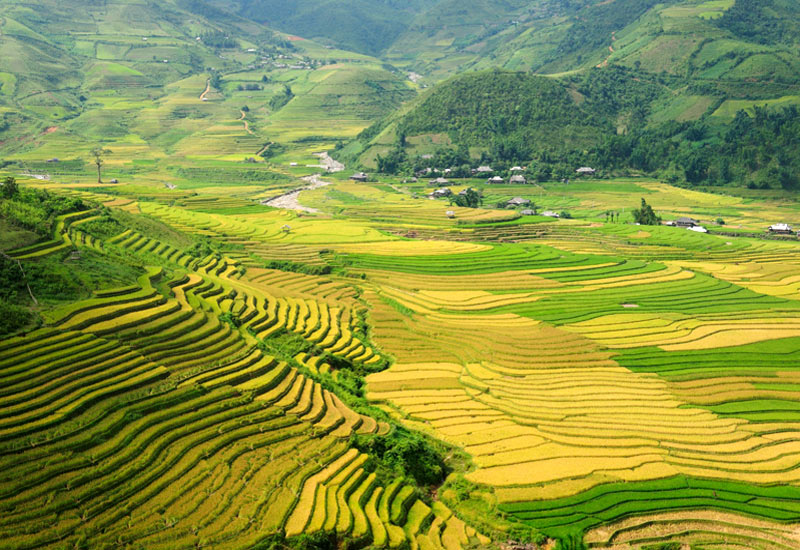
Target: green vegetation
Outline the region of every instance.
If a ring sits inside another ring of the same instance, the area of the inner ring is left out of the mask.
[[[74,212],[85,210],[87,207],[81,199],[54,194],[41,190],[29,189],[13,192],[16,184],[13,178],[7,178],[2,186],[4,190],[8,189],[10,194],[3,193],[4,197],[0,202],[0,216],[16,225],[37,233],[42,237],[52,233],[58,216]]]
[[[454,143],[467,146],[488,146],[490,160],[513,161],[532,158],[537,143],[545,144],[549,153],[555,156],[567,149],[567,143],[574,145],[589,144],[598,139],[598,130],[589,113],[577,105],[562,85],[550,79],[518,73],[493,71],[466,75],[439,86],[398,125],[398,133],[406,136],[441,133],[447,134]]]
[[[746,40],[764,44],[782,44],[791,45],[796,44],[800,37],[797,27],[790,22],[794,7],[791,2],[780,0],[757,1],[753,0],[737,0],[715,23],[721,28],[729,31],[736,36]]]
[[[641,200],[641,208],[632,210],[632,214],[635,222],[641,225],[660,225],[662,221],[661,217],[657,216],[654,212],[651,205],[648,204],[643,197]]]
[[[377,458],[382,466],[397,475],[411,478],[420,486],[435,486],[441,484],[448,472],[439,449],[435,449],[425,437],[401,428],[397,428],[386,435],[355,435],[351,441],[354,447]]]
[[[467,550],[519,543],[551,548],[794,548],[790,526],[799,522],[796,427],[800,417],[800,311],[797,249],[800,64],[795,0],[532,1],[171,0],[159,3],[36,0],[0,4],[0,464],[0,548],[194,548]],[[701,221],[708,234],[660,223],[688,215]],[[440,187],[451,189],[448,197],[430,197]]]

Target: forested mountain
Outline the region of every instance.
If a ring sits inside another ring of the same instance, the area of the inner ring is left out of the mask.
[[[430,10],[439,18],[420,17],[386,54],[394,62],[437,80],[453,72],[485,71],[446,81],[421,97],[401,115],[390,115],[344,150],[344,155],[369,167],[403,167],[409,172],[422,164],[417,157],[433,154],[441,148],[470,148],[471,162],[515,163],[533,161],[543,166],[540,174],[568,174],[570,165],[589,163],[607,171],[655,173],[674,182],[794,188],[797,163],[791,139],[794,111],[781,109],[800,103],[800,58],[797,53],[799,3],[793,0],[740,1],[732,2],[617,0],[610,2],[495,2],[494,19],[484,3],[458,10],[453,3],[443,2]],[[485,72],[499,68],[548,75],[550,92],[558,90],[557,100],[545,93],[543,81],[509,73]],[[471,21],[485,32],[457,24],[457,14],[465,15],[475,9],[484,16]],[[499,14],[513,13],[515,19],[503,21]],[[537,82],[535,92],[527,84]]]
[[[673,183],[720,185],[736,184],[762,188],[798,189],[800,137],[798,110],[794,105],[784,108],[753,107],[752,111],[738,110],[731,121],[720,115],[704,115],[695,120],[653,122],[664,114],[653,110],[671,96],[669,89],[658,81],[638,77],[636,72],[619,67],[608,67],[558,79],[496,70],[461,75],[435,88],[406,114],[374,125],[345,149],[344,153],[382,171],[411,174],[423,167],[442,168],[490,163],[500,169],[516,164],[530,164],[529,174],[541,180],[570,178],[576,166],[589,165],[606,172],[655,174]]]
[[[417,14],[436,4],[437,0],[296,0],[236,0],[232,2],[218,0],[217,4],[221,7],[234,10],[243,16],[307,38],[319,39],[342,48],[373,55],[380,54],[402,34]]]

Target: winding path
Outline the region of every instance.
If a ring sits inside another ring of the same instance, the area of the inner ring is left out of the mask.
[[[244,128],[249,134],[253,135],[255,133],[250,129],[249,124],[245,117],[246,117],[246,113],[244,110],[240,110],[241,116],[239,120],[243,122],[244,126]]]
[[[206,99],[206,95],[210,92],[210,80],[207,80],[207,84],[205,89],[201,94],[199,97],[201,101],[205,99]]]

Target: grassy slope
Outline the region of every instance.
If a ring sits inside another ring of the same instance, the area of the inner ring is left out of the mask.
[[[66,9],[54,3],[41,16],[22,4],[6,3],[0,10],[0,48],[4,53],[0,67],[0,156],[24,162],[23,167],[51,173],[67,170],[77,177],[90,175],[89,166],[42,166],[44,159],[89,158],[88,150],[100,145],[109,150],[108,167],[125,176],[134,157],[139,164],[136,170],[151,170],[154,177],[165,177],[165,160],[200,158],[240,161],[257,155],[268,143],[314,138],[317,148],[329,147],[335,139],[350,137],[413,95],[411,84],[386,69],[375,58],[323,47],[308,40],[289,41],[265,27],[199,2],[166,3],[151,7],[134,0],[106,7],[85,3]],[[282,93],[285,85],[291,87],[294,99],[279,111],[269,105],[274,95]],[[197,36],[213,34],[235,40],[221,49],[211,40],[196,40]],[[200,98],[214,72],[220,75],[219,83]],[[145,161],[156,162],[145,169]]]

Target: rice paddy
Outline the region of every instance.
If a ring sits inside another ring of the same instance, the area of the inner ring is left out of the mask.
[[[401,423],[464,451],[470,465],[452,474],[490,494],[496,525],[525,524],[555,538],[613,550],[679,541],[705,548],[794,548],[800,516],[800,372],[800,334],[796,242],[757,238],[749,228],[767,226],[736,197],[716,197],[645,181],[629,182],[676,213],[700,215],[715,200],[740,216],[744,236],[694,233],[677,228],[604,223],[591,213],[623,200],[622,191],[604,196],[596,186],[581,184],[562,200],[587,207],[584,219],[523,222],[499,211],[459,209],[455,221],[441,214],[447,204],[413,197],[414,186],[348,183],[332,177],[332,185],[300,193],[298,200],[318,213],[275,210],[258,201],[288,185],[284,180],[229,187],[196,179],[189,194],[143,179],[127,190],[77,184],[25,183],[89,200],[93,208],[59,218],[53,237],[6,253],[24,264],[78,252],[136,261],[143,267],[135,284],[96,291],[91,297],[42,310],[43,326],[0,343],[0,371],[4,384],[0,432],[2,548],[56,547],[85,540],[98,547],[123,541],[158,549],[206,545],[244,549],[279,531],[291,536],[322,531],[371,541],[376,546],[454,550],[504,537],[469,516],[470,499],[423,499],[408,478],[379,476],[369,455],[348,444],[353,435],[385,434]],[[365,376],[366,409],[340,390],[350,368]],[[112,236],[94,236],[91,223],[110,212],[132,222]],[[766,201],[760,213],[792,220],[794,205]],[[216,251],[183,245],[185,238],[220,244]],[[287,354],[282,347],[286,341],[304,342]]]

